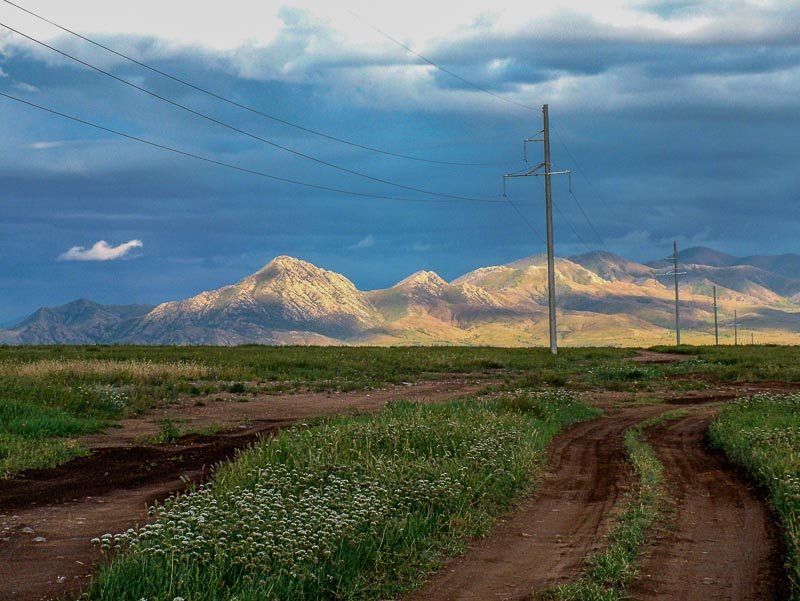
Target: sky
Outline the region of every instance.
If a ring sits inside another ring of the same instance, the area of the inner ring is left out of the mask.
[[[616,0],[607,2],[347,1],[226,1],[14,0],[19,6],[196,87],[189,87],[102,49],[0,0],[0,94],[0,117],[0,325],[38,309],[85,297],[103,303],[159,303],[238,281],[280,254],[295,256],[347,275],[361,290],[388,287],[414,271],[430,268],[449,280],[473,269],[544,252],[544,202],[541,178],[508,179],[503,197],[503,175],[525,169],[522,140],[541,131],[541,105],[549,104],[553,167],[573,173],[553,179],[556,255],[568,256],[599,248],[641,261],[665,257],[675,239],[681,247],[704,245],[739,256],[799,252],[800,142],[800,2],[761,0]],[[531,167],[542,161],[542,145],[533,141],[526,148]],[[101,130],[24,102],[106,128]],[[197,88],[252,109],[237,107]]]

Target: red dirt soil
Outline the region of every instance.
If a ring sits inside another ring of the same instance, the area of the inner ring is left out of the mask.
[[[484,539],[475,542],[466,555],[449,563],[418,591],[409,597],[410,601],[440,601],[527,600],[558,585],[579,579],[588,557],[604,546],[611,518],[620,508],[619,501],[630,473],[622,444],[624,431],[637,422],[669,409],[662,405],[623,410],[616,415],[577,426],[557,438],[552,448],[553,473],[543,480],[538,491]],[[662,538],[644,561],[643,576],[632,592],[632,598],[641,601],[764,601],[785,599],[784,577],[781,571],[781,547],[779,535],[764,502],[728,462],[705,447],[705,432],[714,413],[702,404],[721,400],[710,393],[689,409],[703,412],[652,430],[648,434],[663,464],[670,484],[678,500],[677,531]]]
[[[769,512],[753,487],[719,454],[707,448],[704,440],[711,417],[708,413],[690,416],[649,430],[647,435],[665,469],[671,492],[677,499],[677,512],[675,522],[659,540],[643,560],[640,579],[632,590],[633,597],[640,601],[679,600],[690,601],[764,601],[785,599],[786,595],[780,570],[781,560],[780,537]]]
[[[633,477],[627,463],[623,442],[624,432],[638,421],[665,411],[665,407],[645,406],[578,425],[557,437],[551,447],[551,471],[541,482],[537,491],[484,539],[476,542],[466,555],[450,563],[411,597],[411,601],[474,601],[527,599],[532,592],[546,589],[571,580],[578,574],[587,556],[602,547],[614,509],[626,489],[626,483]]]
[[[206,480],[213,465],[234,455],[237,450],[284,426],[322,415],[375,412],[392,400],[405,399],[429,402],[441,401],[476,392],[486,385],[462,378],[445,381],[429,382],[368,392],[272,396],[243,403],[233,401],[180,409],[180,415],[194,425],[210,418],[216,423],[233,417],[233,424],[248,419],[248,428],[215,436],[189,436],[167,445],[131,446],[142,433],[157,432],[154,419],[169,413],[169,408],[138,420],[125,420],[120,428],[88,439],[98,449],[92,455],[74,460],[57,468],[25,472],[12,479],[0,481],[0,601],[36,601],[74,593],[83,589],[100,555],[89,541],[103,534],[121,532],[146,522],[148,506],[186,488],[188,484]]]

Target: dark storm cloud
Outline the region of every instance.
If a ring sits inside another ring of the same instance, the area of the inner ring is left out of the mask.
[[[253,272],[277,254],[292,254],[344,273],[362,288],[386,287],[419,268],[433,269],[450,279],[478,266],[509,261],[544,248],[509,205],[445,201],[370,181],[291,156],[169,106],[29,45],[10,45],[6,36],[0,60],[0,90],[145,138],[260,171],[334,187],[408,197],[428,203],[360,199],[293,186],[186,159],[50,116],[0,98],[0,186],[3,217],[0,221],[0,320],[49,304],[86,296],[102,302],[158,302],[228,283]],[[585,15],[562,14],[518,31],[499,33],[493,18],[480,19],[460,34],[423,50],[435,61],[483,87],[535,106],[550,101],[555,131],[554,163],[574,169],[573,188],[610,250],[644,261],[665,254],[674,238],[681,244],[707,244],[735,254],[797,252],[798,146],[797,98],[800,93],[800,46],[789,30],[800,16],[794,7],[770,11],[695,2],[648,3],[640,8],[668,20],[709,14],[715,17],[689,35],[668,34],[637,27],[608,27]],[[451,167],[398,160],[327,141],[231,107],[65,37],[52,43],[191,107],[295,149],[370,175],[436,191],[499,200],[502,174],[522,167],[520,139],[539,130],[539,115],[493,99],[426,65],[391,43],[368,48],[354,46],[306,12],[284,11],[285,28],[269,44],[219,52],[130,36],[105,36],[103,41],[262,111],[361,143],[432,159],[502,164],[486,167]],[[562,256],[586,251],[566,220],[592,248],[600,246],[561,179],[555,182],[557,252]],[[142,257],[110,265],[57,263],[56,257],[69,247],[90,245],[102,238],[113,246],[136,238],[145,244]],[[541,188],[533,181],[514,181],[508,194],[542,233]]]

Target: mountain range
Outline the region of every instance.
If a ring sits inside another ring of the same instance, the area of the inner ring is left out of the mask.
[[[436,344],[524,346],[546,344],[548,335],[546,257],[534,256],[503,265],[479,268],[448,282],[432,271],[418,271],[386,290],[361,291],[344,276],[296,258],[279,256],[255,273],[234,284],[161,305],[103,305],[81,299],[56,308],[42,308],[9,329],[0,329],[0,344],[76,344],[121,343],[182,345],[187,344],[358,344],[367,345]],[[707,248],[694,247],[680,253],[680,285],[682,341],[689,343],[712,343],[714,339],[712,288],[716,285],[721,342],[732,342],[735,313],[741,342],[800,343],[800,255],[736,257]],[[674,342],[674,284],[671,276],[664,276],[673,266],[669,259],[640,264],[608,252],[597,251],[556,260],[556,288],[559,336],[561,344],[634,346]]]

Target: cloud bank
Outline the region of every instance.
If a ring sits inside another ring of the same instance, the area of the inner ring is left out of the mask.
[[[134,249],[143,247],[142,241],[134,239],[117,246],[110,246],[106,241],[102,240],[98,241],[90,248],[79,246],[72,247],[58,257],[58,261],[110,261],[125,258]]]

